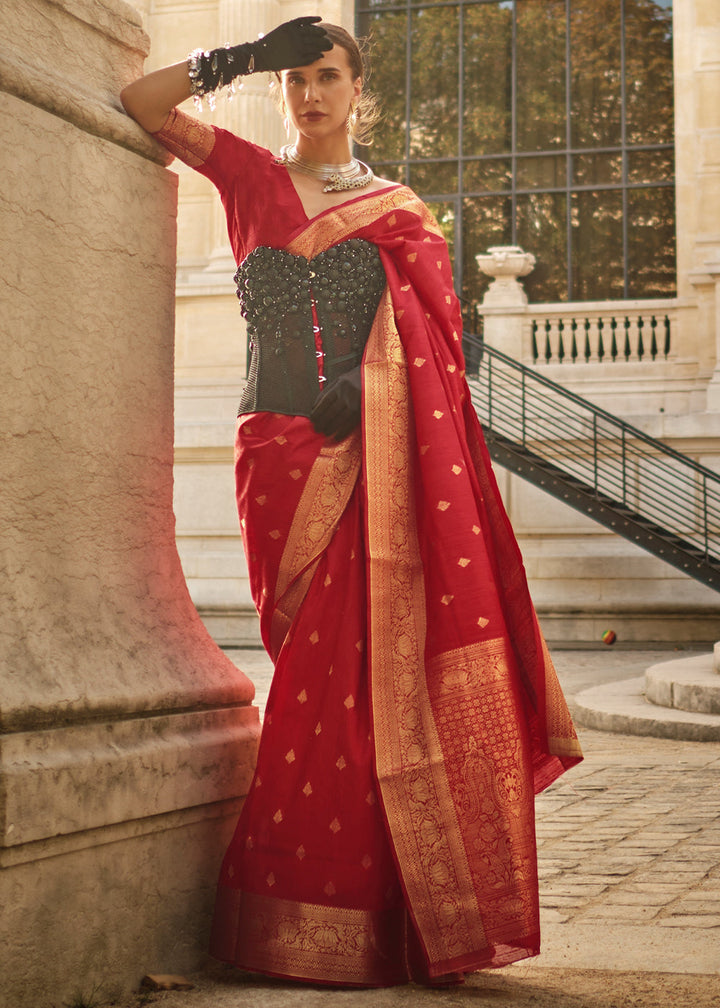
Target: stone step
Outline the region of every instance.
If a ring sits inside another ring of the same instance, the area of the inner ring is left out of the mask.
[[[720,715],[720,675],[715,671],[713,654],[706,654],[665,662],[650,667],[645,674],[646,697],[651,703],[664,707],[691,712]]]
[[[262,647],[259,619],[256,609],[251,605],[209,605],[197,604],[197,610],[209,633],[221,648],[253,648]]]
[[[645,695],[646,684],[644,676],[590,688],[577,694],[569,703],[572,715],[578,725],[605,731],[633,735],[692,741],[720,741],[720,714],[699,713],[659,706],[649,702]]]

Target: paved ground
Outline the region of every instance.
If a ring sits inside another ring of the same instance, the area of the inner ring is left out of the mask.
[[[587,758],[538,799],[537,809],[544,951],[535,961],[472,977],[464,987],[445,991],[426,991],[411,987],[369,992],[325,991],[252,978],[233,970],[212,970],[193,979],[197,989],[151,996],[166,1008],[265,1008],[347,1004],[349,1008],[418,1005],[512,1004],[516,1008],[672,1008],[720,1006],[720,742],[683,742],[579,730]],[[678,657],[678,652],[607,649],[591,651],[553,650],[558,670],[568,697],[597,683],[617,681],[641,674],[648,665]],[[263,706],[269,680],[269,665],[261,652],[232,654],[258,685],[258,703]]]

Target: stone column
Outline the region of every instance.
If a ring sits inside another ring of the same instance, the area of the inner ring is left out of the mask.
[[[704,330],[713,338],[709,341],[714,349],[715,359],[715,366],[708,386],[706,408],[709,413],[720,413],[720,250],[719,248],[716,261],[706,261],[703,267],[693,270],[690,277],[697,294],[699,314]]]
[[[148,44],[135,10],[120,0],[4,0],[0,8],[0,118],[3,183],[0,223],[3,348],[0,405],[3,475],[0,517],[4,533],[0,587],[0,1006],[43,1008],[64,1003],[75,993],[130,991],[147,971],[191,969],[204,953],[219,861],[250,779],[259,729],[251,684],[211,641],[189,598],[175,548],[172,502],[173,428],[173,347],[176,178],[165,170],[166,155],[121,112],[118,95],[123,83],[139,75]]]
[[[720,38],[720,14],[716,0],[675,0],[673,7],[675,86],[675,136],[678,299],[681,305],[688,304],[691,310],[679,314],[679,344],[700,362],[702,373],[711,376],[706,411],[720,414],[720,104],[717,99],[720,87],[720,66],[717,55]]]
[[[228,96],[228,91],[218,95],[215,113],[203,117],[251,141],[273,150],[277,150],[283,141],[282,119],[274,105],[269,92],[269,74],[259,73],[240,79],[238,93]],[[218,0],[219,38],[211,41],[211,45],[255,40],[262,33],[266,33],[284,18],[279,9],[279,4],[270,0]],[[228,242],[225,214],[219,199],[213,201],[213,247],[206,270],[231,278],[236,268]]]
[[[476,260],[481,271],[494,279],[483,298],[482,307],[484,340],[490,345],[506,353],[520,362],[524,362],[530,353],[529,336],[526,323],[528,298],[518,278],[528,275],[534,267],[536,261],[534,256],[515,246],[496,246],[488,249],[488,253],[476,255]]]

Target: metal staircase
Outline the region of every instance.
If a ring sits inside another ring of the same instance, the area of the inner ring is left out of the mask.
[[[482,344],[478,337],[465,332],[463,340],[472,400],[482,425],[491,456],[503,466],[715,590],[720,591],[720,475],[699,464],[496,349]]]

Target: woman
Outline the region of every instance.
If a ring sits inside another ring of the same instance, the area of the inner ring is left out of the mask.
[[[266,974],[332,984],[376,986],[408,982],[449,983],[478,968],[504,965],[539,951],[538,895],[532,798],[582,755],[531,605],[517,546],[499,497],[464,377],[460,316],[445,242],[429,211],[408,188],[377,178],[350,154],[349,133],[368,119],[362,62],[356,41],[341,28],[305,17],[281,26],[259,42],[203,54],[143,78],[122,92],[126,110],[174,153],[216,183],[226,210],[230,239],[238,264],[238,292],[251,336],[250,382],[241,402],[236,441],[236,484],[240,521],[264,642],[275,664],[254,781],[222,867],[212,942],[215,957]],[[278,156],[180,113],[174,106],[254,69],[277,71],[286,115],[297,139]]]

